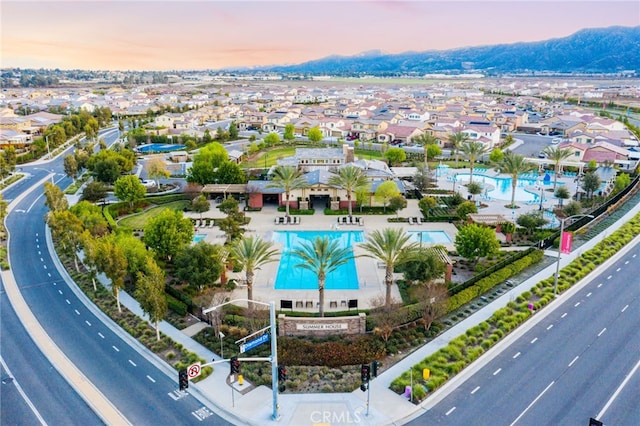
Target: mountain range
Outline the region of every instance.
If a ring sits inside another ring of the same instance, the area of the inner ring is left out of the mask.
[[[253,71],[323,75],[376,75],[380,76],[401,75],[420,75],[434,73],[459,74],[464,73],[481,73],[487,75],[498,75],[508,73],[618,73],[622,71],[633,71],[640,72],[640,27],[616,27],[583,29],[567,37],[535,42],[524,42],[475,47],[469,47],[438,51],[408,52],[397,54],[389,54],[374,50],[351,56],[331,56],[295,65],[277,66],[254,68]]]

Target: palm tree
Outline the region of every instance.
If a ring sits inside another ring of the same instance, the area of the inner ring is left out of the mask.
[[[332,272],[342,265],[348,262],[352,256],[351,251],[349,247],[341,248],[337,239],[331,240],[327,237],[317,237],[314,241],[302,241],[300,247],[292,250],[290,254],[300,257],[303,261],[295,266],[309,270],[316,274],[318,279],[319,301],[319,313],[322,318],[324,315],[324,289],[327,274]]]
[[[449,136],[448,140],[452,145],[456,161],[456,168],[458,168],[459,149],[469,138],[467,134],[461,132],[457,132]]]
[[[381,230],[375,230],[368,236],[367,241],[361,244],[361,247],[369,253],[364,256],[377,259],[384,263],[386,269],[385,274],[386,293],[385,302],[385,309],[390,311],[391,305],[391,290],[393,283],[393,275],[395,266],[406,261],[410,256],[418,247],[418,243],[410,243],[411,236],[400,228],[385,228]]]
[[[486,145],[481,142],[477,141],[466,141],[461,145],[460,149],[465,156],[470,162],[470,183],[473,182],[473,176],[474,166],[475,162],[485,154],[489,149]]]
[[[535,169],[536,165],[526,160],[524,156],[516,154],[508,150],[504,155],[501,161],[497,165],[497,166],[501,173],[510,175],[512,179],[512,188],[511,207],[515,207],[515,193],[517,185],[517,180],[519,175]]]
[[[295,167],[291,166],[277,166],[274,170],[274,176],[271,182],[267,186],[267,188],[278,188],[284,190],[286,198],[286,216],[289,217],[289,200],[291,191],[304,188],[308,186],[307,180],[302,176],[302,172]]]
[[[553,188],[555,192],[557,184],[557,178],[562,166],[562,162],[573,155],[572,149],[568,148],[562,148],[555,146],[550,145],[546,147],[543,151],[546,157],[554,162],[554,184]]]
[[[272,248],[273,244],[258,237],[251,236],[249,237],[244,237],[235,241],[232,245],[230,251],[230,255],[239,266],[245,270],[245,275],[247,287],[247,298],[253,301],[253,290],[252,288],[254,276],[254,271],[258,269],[263,265],[278,260],[274,257],[278,254],[277,250]]]
[[[331,176],[328,181],[329,184],[340,188],[347,192],[348,210],[349,217],[352,217],[352,196],[353,192],[365,187],[369,186],[369,181],[365,173],[361,168],[351,165],[347,165],[347,166],[340,168],[337,175]]]

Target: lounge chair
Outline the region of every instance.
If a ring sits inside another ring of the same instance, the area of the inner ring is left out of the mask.
[[[360,218],[359,223],[360,226],[364,226],[364,219],[362,218]]]
[[[423,224],[422,223],[422,221],[420,217],[416,217],[416,223],[419,225]]]
[[[275,217],[274,220],[274,224],[279,225],[281,222],[281,217]]]
[[[409,225],[413,225],[414,224],[413,219],[413,217],[409,217],[408,219],[408,223]]]
[[[300,217],[298,216],[296,216],[292,219],[294,219],[294,222],[293,223],[297,225],[300,224]]]
[[[348,223],[347,220],[349,218],[345,217],[342,217],[342,224],[346,224]]]

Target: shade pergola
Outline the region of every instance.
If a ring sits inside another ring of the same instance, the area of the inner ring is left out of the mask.
[[[469,214],[468,217],[471,222],[491,226],[496,226],[500,224],[508,221],[503,215],[495,214]]]
[[[245,194],[247,191],[247,184],[207,184],[202,188],[201,192],[205,194],[212,194],[210,193],[219,194],[223,193],[226,198],[226,194]]]

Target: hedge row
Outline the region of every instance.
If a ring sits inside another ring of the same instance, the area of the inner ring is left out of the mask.
[[[374,335],[367,335],[320,343],[297,338],[282,337],[278,339],[278,357],[280,362],[286,365],[295,365],[339,367],[338,366],[368,363],[376,359],[381,359],[385,354],[385,347],[383,342]]]
[[[453,311],[470,302],[488,291],[497,285],[522,271],[530,266],[540,262],[544,255],[542,250],[534,250],[528,255],[480,280],[473,285],[451,296],[448,302],[448,312]]]
[[[523,293],[505,307],[498,310],[487,320],[469,329],[462,335],[452,339],[446,347],[440,349],[412,367],[411,372],[406,372],[392,382],[390,388],[400,394],[404,392],[406,386],[410,384],[412,375],[415,384],[421,384],[422,369],[429,368],[432,376],[423,386],[414,387],[414,399],[420,402],[426,395],[427,391],[433,391],[476,359],[511,331],[526,321],[531,315],[528,305],[532,303],[537,310],[554,300],[554,280],[553,276],[539,282],[532,290]],[[610,236],[580,256],[569,265],[561,270],[558,282],[558,291],[561,292],[569,288],[591,272],[600,264],[613,255],[640,233],[640,213]]]
[[[179,315],[184,316],[187,314],[187,305],[170,295],[166,293],[165,292],[165,296],[167,300],[168,308],[172,310],[174,312]]]

